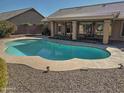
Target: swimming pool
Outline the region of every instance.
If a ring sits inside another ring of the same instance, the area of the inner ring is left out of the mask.
[[[17,56],[39,56],[43,58],[45,58],[51,60],[67,60],[75,58],[84,59],[102,59],[106,58],[110,56],[110,53],[108,51],[101,49],[92,47],[82,46],[78,46],[66,45],[58,43],[52,42],[47,40],[37,39],[23,39],[21,40],[17,40],[9,42],[6,43],[7,49],[4,51],[8,54],[14,56],[12,55]]]

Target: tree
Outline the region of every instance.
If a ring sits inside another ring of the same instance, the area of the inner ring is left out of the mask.
[[[7,37],[13,33],[17,30],[17,26],[13,23],[8,21],[0,21],[0,37]]]

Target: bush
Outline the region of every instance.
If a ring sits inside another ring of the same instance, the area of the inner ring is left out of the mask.
[[[50,30],[48,28],[48,23],[44,23],[42,31],[42,35],[50,36]]]
[[[43,29],[42,35],[50,36],[50,34],[51,34],[49,29],[47,28],[49,27],[47,27]]]
[[[4,60],[0,58],[0,91],[1,93],[2,89],[6,87],[7,83],[8,74],[7,71],[7,66]]]
[[[7,37],[13,33],[17,30],[17,26],[11,22],[7,21],[0,21],[0,37]]]
[[[41,23],[37,25],[40,30],[43,36],[44,35],[49,36],[50,34],[50,32],[48,28],[48,24],[46,23]]]

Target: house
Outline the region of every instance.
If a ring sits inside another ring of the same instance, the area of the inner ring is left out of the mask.
[[[4,20],[12,22],[16,24],[18,28],[18,30],[13,34],[37,34],[41,33],[41,29],[37,26],[36,25],[40,24],[42,19],[44,19],[44,16],[42,15],[33,8],[24,8],[26,9],[21,9],[7,12],[1,13],[0,14],[0,21],[3,21]],[[26,27],[25,28],[24,24],[29,24],[31,25],[35,24],[34,26]]]
[[[102,40],[102,41],[104,44],[108,44],[110,40],[124,41],[124,1],[120,1],[122,2],[117,2],[100,4],[84,6],[77,7],[71,8],[67,8],[61,9],[49,16],[48,15],[48,19],[50,23],[51,37],[59,36],[59,35],[67,37],[65,36],[67,36],[71,38],[73,40],[83,39],[87,39]]]
[[[26,9],[21,9],[7,12],[1,13],[0,14],[0,21],[6,20],[14,23],[17,25],[25,24],[28,23],[33,24],[37,24],[41,23],[41,20],[44,19],[44,16],[42,15],[33,8],[24,8]]]

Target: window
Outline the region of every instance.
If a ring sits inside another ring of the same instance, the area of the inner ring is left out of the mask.
[[[85,32],[87,35],[91,35],[93,31],[93,24],[91,23],[86,23],[85,25],[84,23],[84,28]]]
[[[60,35],[62,34],[62,25],[63,24],[59,23],[57,25],[57,34]]]
[[[58,32],[61,32],[61,26],[63,25],[59,24],[58,25]]]
[[[80,22],[79,27],[79,34],[84,34],[83,22]]]
[[[95,30],[96,35],[103,35],[103,26],[104,28],[103,22],[97,22],[96,25],[96,32]]]
[[[79,27],[79,34],[91,34],[93,29],[93,25],[92,22],[80,22]]]
[[[71,33],[71,23],[66,23],[66,33]]]
[[[122,33],[121,31],[121,36],[124,36],[124,24],[123,22]]]

